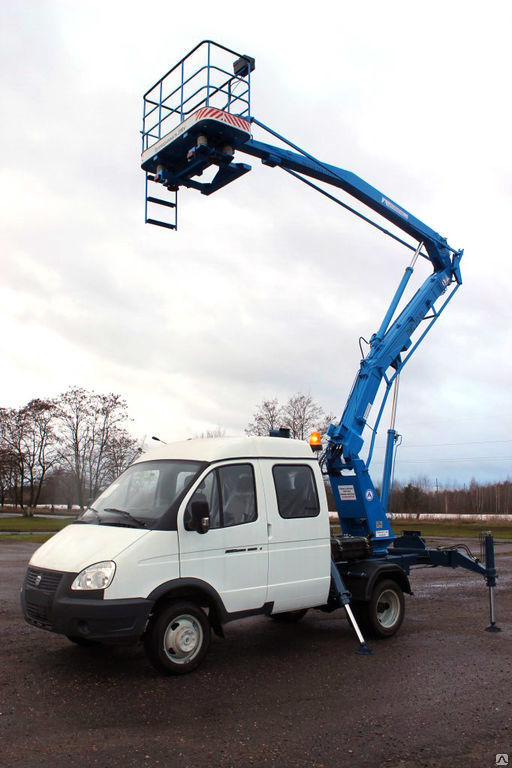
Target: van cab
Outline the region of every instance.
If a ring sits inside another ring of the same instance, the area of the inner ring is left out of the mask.
[[[224,622],[259,613],[290,620],[302,617],[308,608],[324,606],[328,600],[331,576],[330,530],[326,494],[319,466],[309,446],[305,442],[272,437],[194,439],[161,446],[141,456],[93,502],[76,521],[52,537],[35,552],[28,567],[21,597],[25,619],[32,625],[65,635],[77,644],[144,642],[149,659],[162,672],[178,674],[192,670],[201,662],[208,649],[211,628],[221,636]]]

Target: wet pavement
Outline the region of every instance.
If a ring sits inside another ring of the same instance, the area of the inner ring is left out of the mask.
[[[482,631],[488,622],[486,589],[482,578],[456,569],[419,569],[411,576],[415,597],[406,596],[406,618],[400,632],[389,640],[371,643],[376,653],[369,657],[355,655],[356,643],[341,612],[328,615],[312,610],[299,625],[282,625],[262,616],[228,624],[224,641],[213,636],[210,651],[199,670],[182,678],[160,677],[146,660],[141,647],[84,649],[71,644],[66,638],[27,626],[21,615],[18,595],[27,561],[37,544],[2,541],[0,545],[0,622],[1,636],[0,697],[0,766],[25,768],[177,766],[181,768],[265,766],[323,768],[354,766],[496,768],[496,754],[507,752],[512,765],[512,541],[497,545],[497,563],[500,573],[497,595],[498,622],[504,631],[494,635]]]

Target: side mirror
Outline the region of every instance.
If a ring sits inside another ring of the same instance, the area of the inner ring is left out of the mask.
[[[195,531],[201,534],[208,532],[210,525],[210,513],[208,501],[202,501],[198,500],[192,502],[188,507],[185,514],[184,525],[186,530]]]

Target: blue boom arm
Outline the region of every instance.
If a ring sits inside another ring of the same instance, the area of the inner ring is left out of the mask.
[[[362,361],[340,421],[328,429],[328,444],[322,460],[330,479],[343,532],[354,535],[371,535],[375,538],[374,551],[384,553],[394,537],[386,512],[392,468],[392,457],[396,434],[393,425],[388,434],[381,494],[377,494],[369,473],[369,467],[376,433],[390,389],[405,364],[438,317],[461,283],[459,263],[463,252],[452,250],[444,238],[385,195],[353,173],[321,162],[301,150],[296,152],[250,139],[240,146],[239,151],[260,159],[265,165],[283,168],[307,183],[303,176],[343,189],[419,242],[411,265],[407,267],[378,331],[371,337],[369,353]],[[413,271],[415,261],[424,247],[433,267],[432,273],[394,320],[394,316]],[[363,445],[363,433],[371,407],[383,382],[385,391],[374,427],[368,460],[364,462],[359,455]],[[424,320],[430,321],[414,345],[412,336]],[[448,296],[440,307],[436,308],[436,302],[450,288]],[[273,135],[289,144],[284,138],[272,131]],[[264,130],[271,130],[257,121]]]

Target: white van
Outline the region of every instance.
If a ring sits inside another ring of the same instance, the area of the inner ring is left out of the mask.
[[[30,561],[22,591],[22,605],[26,620],[32,625],[59,633],[80,644],[132,642],[142,639],[151,662],[162,672],[180,674],[196,668],[207,652],[211,627],[221,636],[224,622],[255,614],[266,614],[288,620],[298,620],[309,608],[327,606],[331,579],[331,557],[329,516],[323,479],[316,459],[306,442],[270,437],[196,439],[164,445],[140,457],[74,522],[37,549]]]

